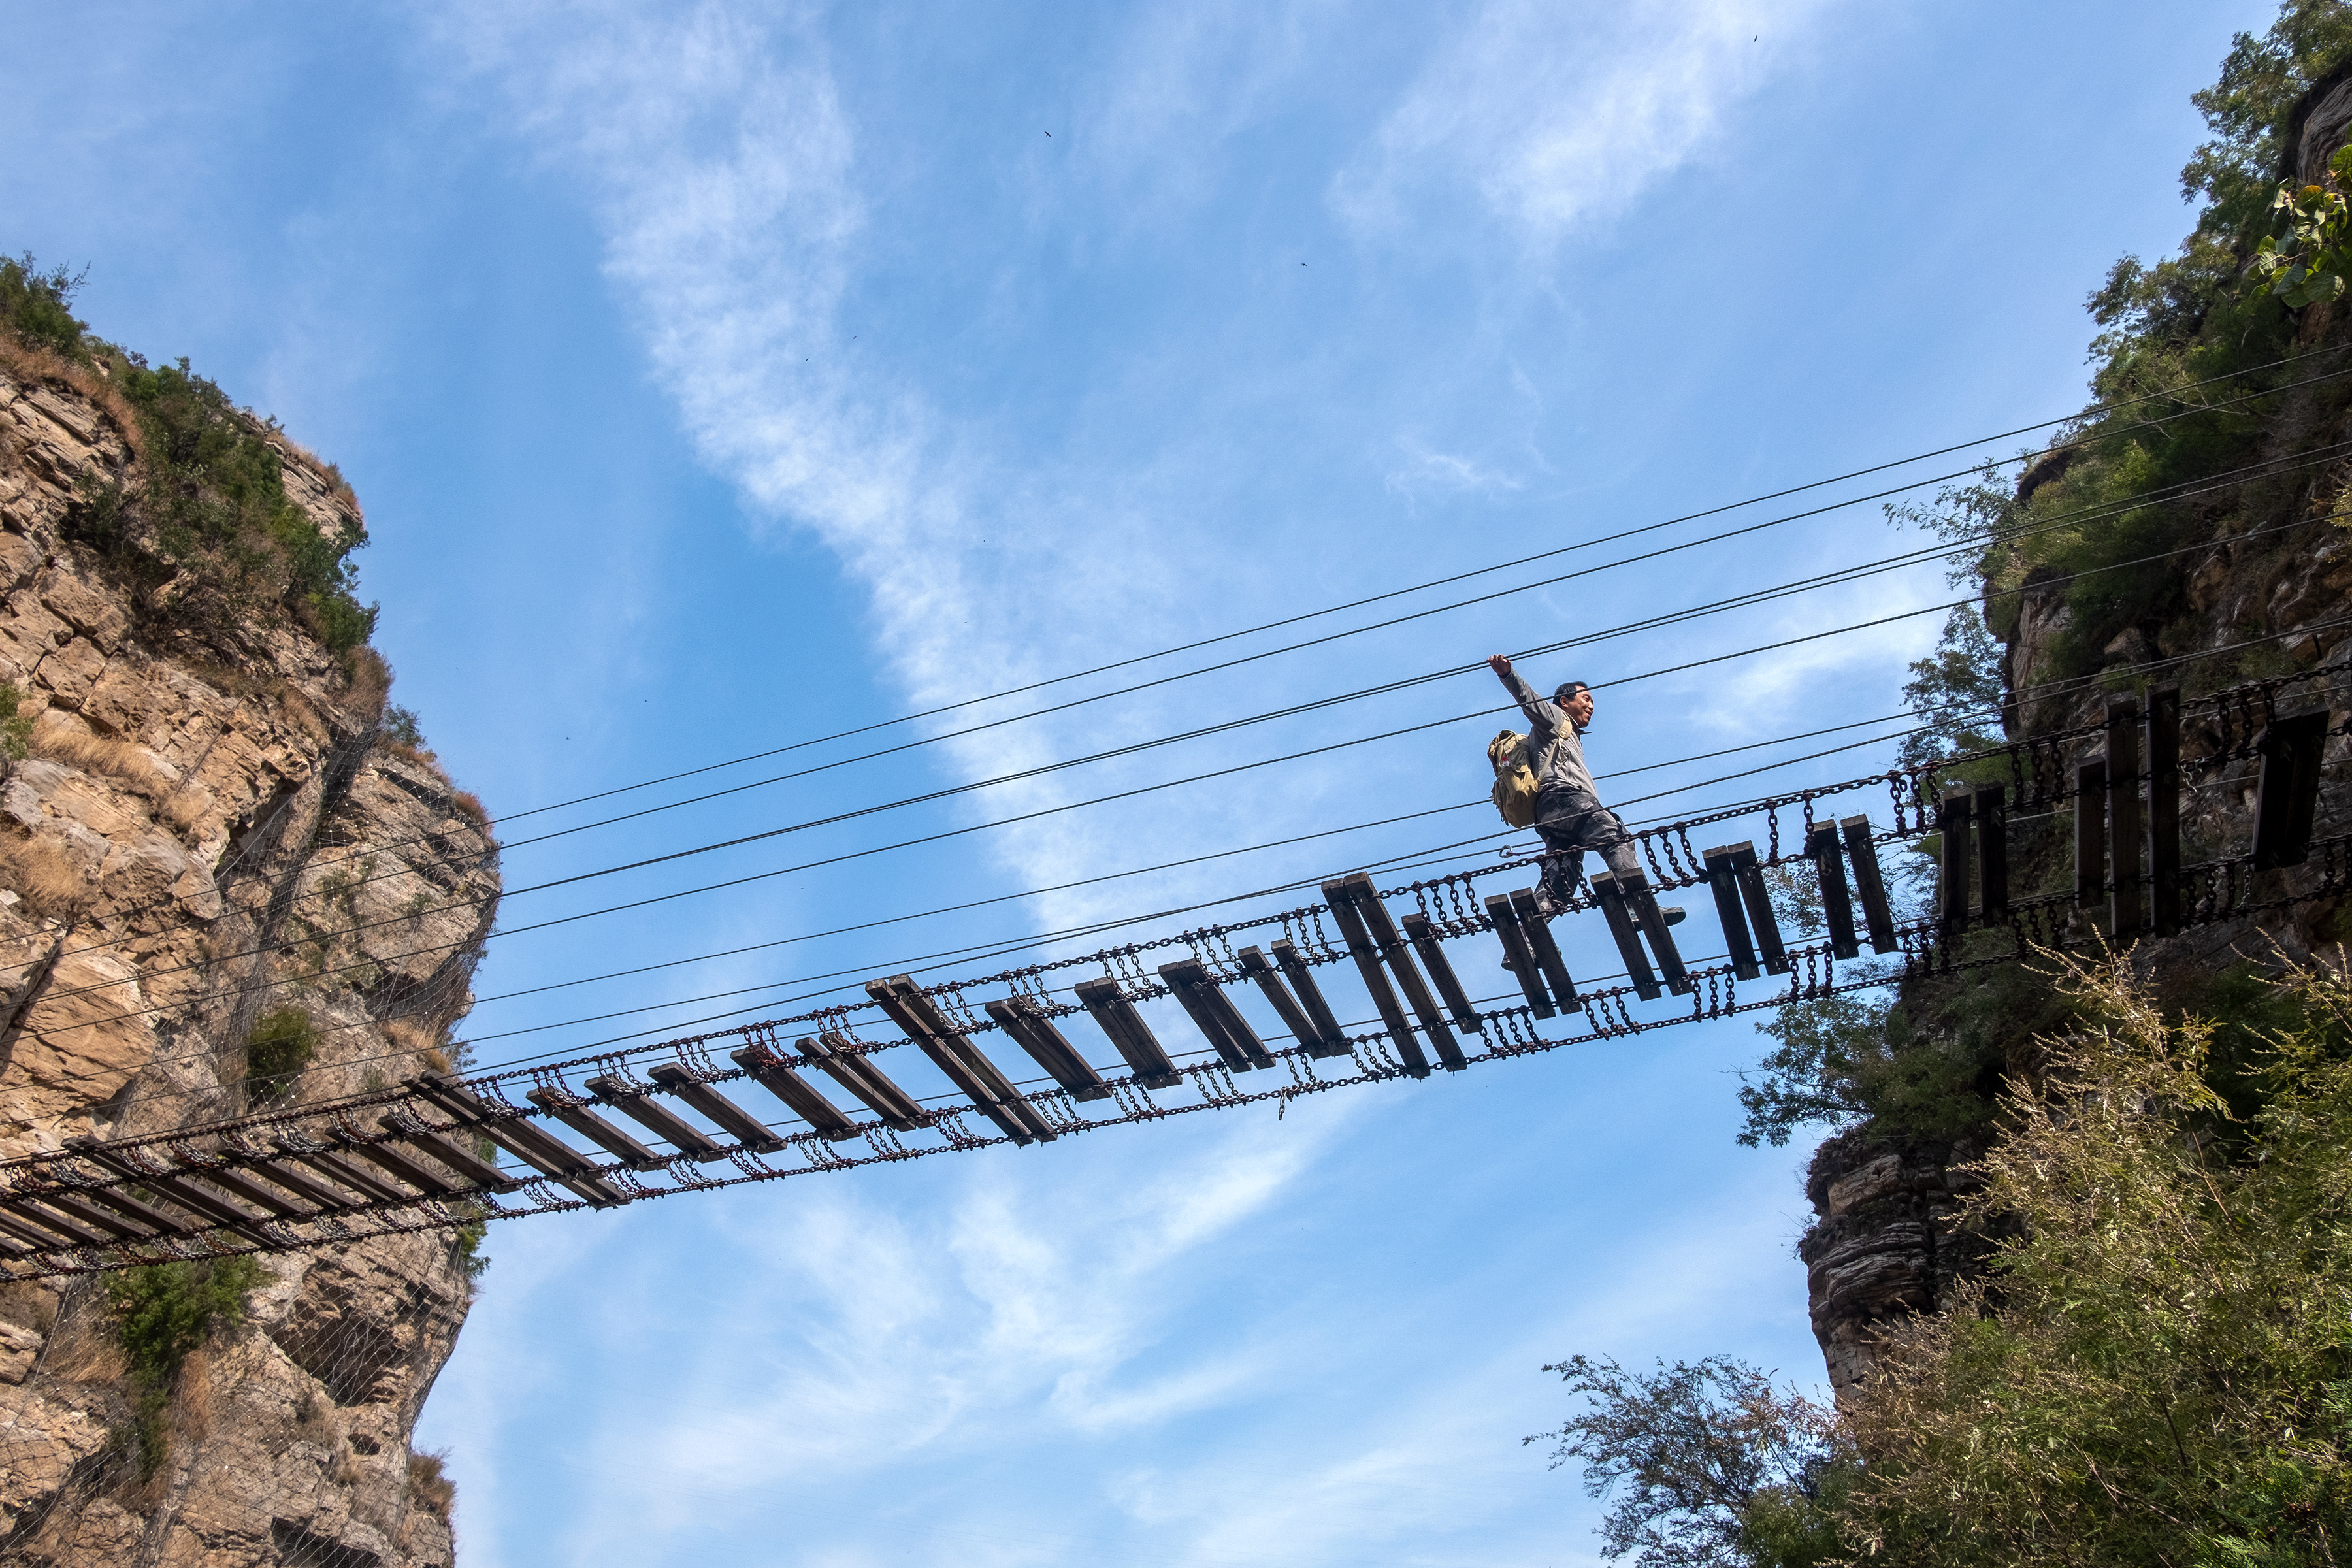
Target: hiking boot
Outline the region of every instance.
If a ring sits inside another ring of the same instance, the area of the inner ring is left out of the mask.
[[[1686,917],[1685,908],[1679,906],[1658,906],[1663,925],[1669,927],[1681,923]],[[1638,930],[1644,924],[1637,915],[1634,922]]]

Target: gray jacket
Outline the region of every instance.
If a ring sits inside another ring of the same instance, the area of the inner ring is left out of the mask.
[[[1551,700],[1538,694],[1515,669],[1510,683],[1528,721],[1528,747],[1530,767],[1536,775],[1539,790],[1569,787],[1598,799],[1597,788],[1586,763],[1580,737],[1565,711]]]

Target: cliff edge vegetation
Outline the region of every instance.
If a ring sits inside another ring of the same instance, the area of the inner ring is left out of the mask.
[[[1771,1047],[1743,1085],[1747,1143],[1773,1146],[1824,1131],[1806,1186],[1817,1217],[1798,1246],[1833,1399],[1825,1405],[1721,1357],[1634,1371],[1581,1357],[1557,1366],[1580,1402],[1548,1440],[1612,1502],[1603,1550],[1647,1564],[2329,1564],[2352,1542],[2352,1148],[2345,1144],[2347,904],[2341,888],[2315,865],[2283,869],[2188,933],[2116,947],[2090,909],[2037,933],[1998,924],[1968,931],[1956,956],[2025,962],[1887,972],[1879,991],[1790,1004],[1765,1027]],[[2174,683],[2187,700],[2244,681],[2296,675],[2295,703],[2352,711],[2352,5],[2289,0],[2267,32],[2237,37],[2215,84],[2195,97],[2210,132],[2181,174],[2197,221],[2174,256],[2119,260],[2090,296],[2092,402],[2055,441],[1892,519],[1945,538],[1954,581],[1976,590],[1905,689],[1920,723],[1905,762],[2086,728],[2111,700]],[[2182,859],[2192,864],[2242,852],[2252,791],[2217,778],[2185,794]],[[2065,813],[2009,825],[2012,898],[2070,890],[2075,875]],[[2330,736],[2316,832],[2352,832],[2351,742]],[[1934,838],[1914,845],[1908,890],[1919,906],[1936,898]],[[1990,768],[1960,764],[1946,783],[1995,784]],[[2095,738],[2055,741],[2068,762],[2098,752]],[[2220,731],[2183,738],[2198,752],[2221,745]]]
[[[169,1131],[249,1110],[364,1092],[452,1060],[500,888],[489,818],[425,750],[414,713],[387,705],[393,672],[369,643],[376,611],[358,598],[354,556],[369,538],[359,500],[341,474],[182,361],[159,366],[92,335],[73,312],[77,276],[26,258],[0,263],[0,1156],[58,1153],[80,1140]],[[0,1560],[51,1567],[327,1563],[351,1568],[447,1568],[455,1557],[454,1494],[436,1458],[410,1447],[416,1416],[465,1318],[484,1264],[480,1219],[437,1232],[374,1237],[268,1258],[187,1257],[116,1274],[0,1284]],[[0,1236],[38,1214],[1,1209]]]

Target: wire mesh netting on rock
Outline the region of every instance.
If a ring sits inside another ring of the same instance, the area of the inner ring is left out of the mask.
[[[45,1568],[196,1563],[216,1568],[296,1564],[310,1568],[445,1568],[453,1562],[452,1492],[436,1456],[413,1453],[409,1433],[466,1314],[469,1286],[447,1236],[395,1237],[257,1259],[230,1258],[0,1287],[0,1561]]]

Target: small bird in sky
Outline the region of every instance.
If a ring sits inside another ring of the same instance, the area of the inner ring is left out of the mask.
[[[1052,134],[1050,131],[1046,131],[1043,132],[1046,137],[1050,138]]]

